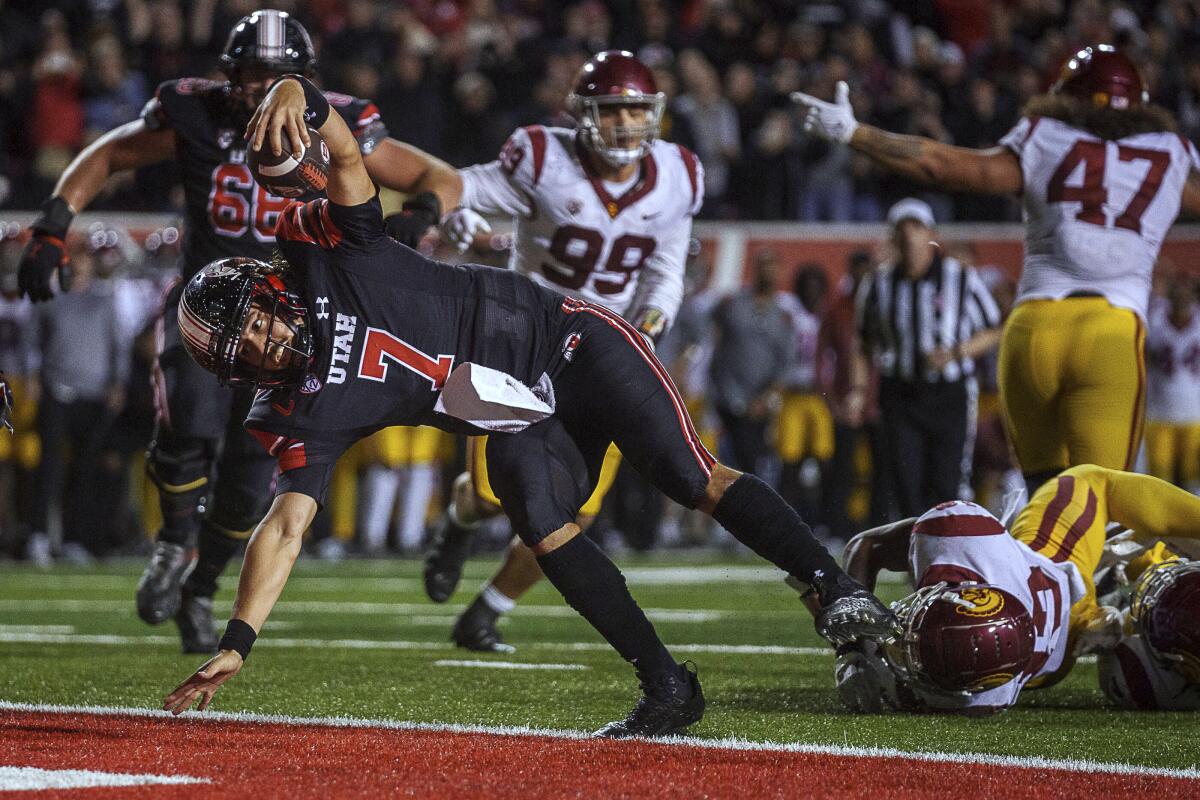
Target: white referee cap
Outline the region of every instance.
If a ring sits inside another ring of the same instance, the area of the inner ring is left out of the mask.
[[[916,198],[910,197],[901,200],[893,205],[889,210],[887,216],[888,225],[894,227],[904,220],[909,219],[914,219],[929,228],[936,228],[936,222],[931,207],[925,202]]]

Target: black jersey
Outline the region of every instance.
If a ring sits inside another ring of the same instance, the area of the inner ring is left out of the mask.
[[[171,129],[176,133],[177,157],[182,165],[186,208],[183,254],[185,280],[212,260],[234,255],[268,260],[275,245],[275,228],[280,214],[290,201],[270,193],[255,183],[247,162],[247,141],[242,137],[251,114],[232,95],[231,84],[194,78],[183,78],[162,83],[140,114],[150,129]],[[373,102],[327,91],[330,106],[341,115],[358,140],[363,155],[369,154],[388,133]]]
[[[378,198],[357,206],[340,206],[325,199],[291,204],[281,217],[277,231],[279,246],[302,286],[316,349],[312,371],[302,388],[260,392],[245,425],[281,460],[280,491],[300,491],[321,500],[335,460],[353,441],[391,425],[429,425],[454,432],[483,433],[471,425],[433,410],[450,371],[465,361],[500,371],[531,387],[544,375],[553,378],[563,362],[562,345],[569,337],[572,320],[563,307],[564,298],[511,271],[491,267],[439,264],[386,236]]]

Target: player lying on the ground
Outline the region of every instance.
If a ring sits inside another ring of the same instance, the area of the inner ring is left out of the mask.
[[[1179,560],[1163,539],[1200,540],[1200,498],[1153,477],[1087,465],[1072,468],[1043,485],[1013,523],[1011,533],[990,513],[974,503],[955,501],[936,506],[917,520],[909,519],[859,534],[847,546],[844,559],[848,573],[872,589],[880,569],[909,572],[917,591],[893,605],[905,630],[896,644],[862,642],[840,647],[835,673],[839,694],[851,710],[875,712],[885,709],[957,711],[971,715],[989,714],[1013,705],[1022,689],[1050,686],[1066,676],[1081,652],[1112,649],[1123,637],[1124,615],[1098,602],[1093,578],[1105,554],[1106,528],[1111,520],[1131,529],[1133,538],[1147,545],[1118,565],[1131,579],[1159,564]],[[1200,606],[1189,619],[1159,620],[1153,641],[1164,653],[1178,650],[1193,666],[1200,655]],[[1189,583],[1200,578],[1200,568],[1183,560]],[[1176,704],[1187,708],[1189,694],[1183,693]],[[1164,602],[1160,592],[1143,607]],[[1182,605],[1175,596],[1163,608]]]
[[[1014,309],[1005,326],[999,357],[999,383],[1006,424],[1030,493],[1062,469],[1083,463],[1130,470],[1140,445],[1144,396],[1143,342],[1153,269],[1164,237],[1181,208],[1200,215],[1200,156],[1166,109],[1149,103],[1141,76],[1131,59],[1107,44],[1082,49],[1067,62],[1056,85],[1028,102],[1017,125],[995,147],[980,149],[957,147],[924,137],[893,134],[856,121],[846,82],[838,83],[833,103],[795,92],[791,98],[806,109],[806,129],[823,138],[844,143],[884,169],[948,191],[1020,196],[1026,230],[1024,265]]]
[[[137,120],[109,131],[83,150],[64,171],[37,221],[20,266],[20,287],[34,302],[51,298],[53,275],[66,287],[70,271],[64,239],[75,214],[86,209],[112,174],[173,160],[180,164],[187,209],[181,269],[186,280],[217,257],[234,256],[268,259],[275,246],[275,222],[289,201],[254,182],[241,132],[275,79],[286,73],[313,74],[316,55],[306,29],[288,13],[261,9],[239,20],[231,30],[219,64],[229,81],[183,78],[162,83]],[[138,617],[153,625],[175,618],[185,652],[214,653],[218,642],[211,608],[219,577],[265,512],[274,464],[240,426],[251,403],[251,392],[221,386],[186,356],[174,320],[182,283],[166,297],[167,322],[155,367],[160,403],[146,470],[157,487],[163,520],[152,555],[136,590]],[[389,233],[414,246],[437,217],[454,170],[437,159],[390,137],[371,101],[328,92],[327,99],[352,130],[371,177],[388,188],[411,193],[403,213],[389,217]]]
[[[583,65],[567,103],[576,120],[575,128],[531,126],[514,131],[496,161],[459,170],[457,207],[443,220],[442,231],[464,251],[476,234],[490,230],[481,214],[506,214],[513,218],[514,242],[509,266],[550,290],[604,306],[622,316],[653,342],[664,334],[679,311],[692,218],[703,203],[703,171],[696,156],[684,147],[657,139],[664,101],[650,69],[627,52],[604,51]],[[486,439],[471,440],[466,471],[455,481],[452,500],[434,535],[424,572],[425,592],[436,602],[446,602],[457,587],[475,530],[487,519],[501,513],[485,460]],[[496,623],[542,576],[533,553],[515,537],[498,572],[457,619],[451,635],[457,645],[474,650],[507,652]],[[594,519],[616,475],[621,455],[614,445],[606,455],[595,490],[582,507],[577,523],[585,529]]]
[[[425,424],[457,432],[493,431],[487,453],[501,505],[551,583],[636,670],[644,693],[629,716],[598,731],[603,736],[660,735],[698,722],[705,706],[695,673],[676,663],[631,595],[620,572],[573,522],[596,480],[604,453],[613,440],[648,479],[682,505],[702,508],[756,552],[811,586],[818,603],[817,630],[836,644],[864,636],[886,639],[895,631],[895,616],[842,570],[790,507],[760,479],[723,467],[704,449],[674,387],[643,336],[610,310],[552,293],[513,271],[436,263],[386,237],[376,192],[347,127],[305,78],[281,79],[250,122],[256,148],[265,141],[278,154],[284,129],[295,148],[307,136],[306,114],[332,153],[326,199],[289,205],[276,231],[283,258],[274,266],[246,259],[225,259],[209,265],[187,284],[177,322],[194,359],[226,382],[261,387],[246,425],[280,460],[277,496],[246,550],[234,611],[217,655],[167,697],[164,706],[178,714],[199,698],[205,708],[220,685],[238,672],[290,573],[304,535],[325,495],[336,458],[357,440],[385,426]]]

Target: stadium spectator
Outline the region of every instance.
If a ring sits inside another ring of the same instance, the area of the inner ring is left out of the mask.
[[[779,301],[777,287],[779,266],[777,254],[764,249],[753,259],[751,286],[722,300],[712,313],[715,343],[709,369],[709,399],[721,421],[728,452],[721,457],[740,471],[760,474],[767,449],[766,432],[779,403],[780,382],[791,360],[794,337],[792,321]]]
[[[92,560],[92,520],[102,492],[98,463],[100,448],[112,420],[124,405],[124,386],[129,373],[129,350],[122,336],[111,275],[105,275],[103,261],[96,258],[95,248],[80,245],[72,255],[72,281],[70,290],[35,308],[41,366],[38,423],[42,447],[27,556],[40,564],[49,560],[52,509],[60,508],[62,520],[61,556],[70,561],[84,562]]]
[[[1188,276],[1176,276],[1168,285],[1165,307],[1150,315],[1146,339],[1146,455],[1150,474],[1194,492],[1200,489],[1200,309],[1197,305],[1195,281]]]

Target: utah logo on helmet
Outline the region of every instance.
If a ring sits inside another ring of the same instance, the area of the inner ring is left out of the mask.
[[[1017,597],[997,586],[979,583],[964,583],[956,585],[941,582],[923,588],[893,605],[903,629],[903,635],[896,645],[885,650],[888,661],[896,672],[917,686],[933,692],[973,693],[1003,685],[1027,670],[1034,653],[1035,633],[1031,616]]]
[[[608,50],[597,54],[582,67],[567,101],[568,108],[576,120],[581,143],[589,150],[613,166],[624,166],[640,160],[658,134],[666,96],[658,90],[652,71],[627,51]],[[634,106],[645,111],[641,123],[617,125],[610,128],[608,141],[602,133],[600,114],[601,107]]]

